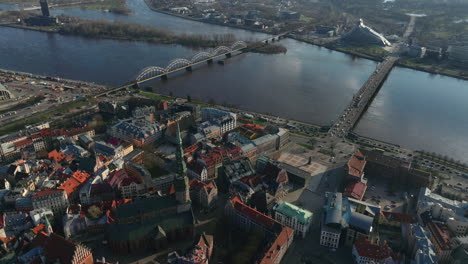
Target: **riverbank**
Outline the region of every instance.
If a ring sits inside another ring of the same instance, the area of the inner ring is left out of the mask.
[[[150,10],[167,15],[176,17],[184,19],[198,22],[215,25],[234,28],[254,32],[272,35],[273,34],[275,34],[275,32],[271,32],[259,29],[251,28],[253,27],[248,27],[241,25],[240,25],[221,23],[214,21],[204,19],[200,19],[170,12],[162,9],[163,8],[157,8],[153,7],[149,2],[148,4],[148,0],[144,0],[145,3]]]
[[[101,10],[115,13],[117,14],[128,15],[133,13],[133,11],[127,7],[127,0],[84,0],[80,1],[72,0],[61,0],[60,4],[49,3],[49,9],[57,9],[72,8],[79,7],[83,9],[96,10]],[[38,7],[38,0],[28,0],[22,1],[18,4],[18,0],[0,0],[0,4],[14,5],[18,7],[17,10]]]
[[[432,74],[437,74],[450,77],[468,81],[468,70],[462,71],[457,71],[452,69],[448,69],[443,67],[438,67],[433,65],[423,64],[418,64],[412,63],[407,60],[401,60],[397,62],[397,66],[398,66],[411,69],[420,71]]]
[[[276,54],[285,53],[287,52],[287,48],[285,46],[278,44],[266,44],[252,49],[251,52],[257,53],[268,54]]]
[[[112,22],[99,20],[86,20],[76,17],[61,16],[59,20],[65,22],[56,26],[40,27],[42,26],[32,26],[16,23],[10,23],[0,24],[0,26],[51,33],[58,33],[64,35],[70,35],[96,39],[104,39],[128,41],[140,41],[155,44],[176,44],[189,47],[198,48],[211,48],[223,45],[230,45],[236,41],[233,35],[229,34],[199,35],[189,35],[183,34],[179,35],[159,28],[133,23],[117,22]]]
[[[332,45],[328,42],[322,43],[322,41],[314,41],[290,34],[287,37],[298,41],[340,52],[353,56],[380,62],[388,53],[375,54],[350,47],[339,47]],[[427,64],[413,64],[405,63],[404,60],[399,62],[395,65],[433,74],[438,74],[464,80],[468,80],[468,71],[466,76],[463,75],[454,70],[438,67],[433,67],[433,65]],[[224,23],[218,23],[214,21],[203,19],[199,19],[167,11],[160,8],[155,8],[146,0],[145,1],[146,5],[153,11],[176,17],[198,22],[234,28],[255,32],[267,34],[275,34],[272,32],[239,25]]]

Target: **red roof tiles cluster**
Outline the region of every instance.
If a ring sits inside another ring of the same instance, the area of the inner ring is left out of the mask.
[[[268,250],[261,261],[260,264],[264,264],[277,263],[278,259],[276,259],[280,256],[281,250],[286,251],[293,239],[294,234],[294,230],[289,227],[285,226],[277,237],[274,242]]]
[[[30,145],[33,141],[31,140],[33,139],[28,138],[18,141],[14,142],[15,147],[18,148],[19,148]]]
[[[83,171],[76,171],[73,175],[62,184],[59,188],[60,189],[64,190],[67,194],[68,197],[73,193],[79,189],[79,187],[91,177],[91,175]]]
[[[365,183],[361,182],[353,182],[346,187],[343,193],[344,196],[353,198],[358,200],[362,200],[363,197],[367,188],[367,186]]]
[[[450,234],[447,228],[447,227],[442,224],[433,222],[432,221],[428,223],[428,228],[434,238],[435,243],[437,247],[443,250],[447,250],[451,248],[450,241]]]
[[[366,164],[366,160],[364,155],[363,155],[361,151],[357,150],[351,157],[347,163],[346,166],[348,169],[348,173],[351,175],[361,178],[363,175],[364,169]]]
[[[63,190],[51,189],[46,189],[36,192],[32,197],[33,199],[47,196],[63,192]]]
[[[211,191],[212,190],[217,188],[215,184],[212,182],[205,183],[196,179],[192,179],[189,184],[191,190],[197,190],[197,191],[203,188],[208,192],[206,193],[210,193]]]
[[[374,259],[379,261],[391,257],[392,252],[388,245],[387,244],[381,245],[372,244],[367,238],[363,237],[355,241],[354,246],[359,256]]]
[[[62,152],[58,152],[58,151],[54,149],[54,150],[48,153],[48,159],[53,160],[59,163],[65,159],[66,157],[66,155]]]
[[[257,124],[248,123],[244,125],[245,128],[255,131],[263,131],[264,129],[264,127]]]

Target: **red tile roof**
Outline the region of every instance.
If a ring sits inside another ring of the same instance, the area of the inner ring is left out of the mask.
[[[237,211],[247,217],[252,221],[268,229],[273,229],[274,225],[276,224],[281,225],[280,223],[269,216],[266,215],[244,204],[238,196],[235,196],[235,197],[231,199],[231,202],[236,211]]]
[[[15,147],[19,148],[32,144],[32,140],[33,139],[28,138],[18,141],[14,142]]]
[[[284,226],[282,230],[273,243],[264,256],[260,263],[261,264],[279,263],[280,259],[277,258],[282,256],[280,256],[281,249],[283,250],[283,254],[287,249],[292,242],[294,234],[294,230],[289,227],[285,226]],[[283,248],[286,247],[286,249]]]
[[[52,160],[56,160],[55,161],[60,163],[64,158],[65,160],[65,154],[54,149],[54,150],[48,153],[48,159]]]
[[[77,171],[71,176],[81,183],[84,183],[87,179],[91,177],[91,175],[84,171]]]
[[[264,130],[264,127],[261,126],[257,124],[247,123],[249,124],[245,124],[244,127],[251,130],[258,131]]]
[[[36,234],[37,234],[44,230],[45,228],[45,224],[42,223],[32,229],[32,231]]]
[[[34,200],[34,198],[38,198],[51,195],[53,194],[62,193],[63,191],[64,190],[51,189],[47,189],[45,190],[39,191],[35,193],[32,197]]]
[[[347,163],[346,166],[348,169],[348,173],[351,175],[361,178],[363,174],[366,163],[365,156],[358,149],[351,157]]]
[[[72,177],[66,180],[66,181],[58,188],[66,191],[68,198],[73,193],[79,189],[79,185],[80,187],[87,179],[91,177],[91,175],[83,171],[76,171],[72,176]]]
[[[190,189],[193,189],[198,190],[205,186],[205,183],[202,182],[197,179],[192,179],[191,181],[190,179],[189,186],[190,184]]]
[[[442,225],[444,224],[435,223],[431,221],[428,225],[428,228],[434,238],[435,243],[437,247],[442,249],[443,250],[447,250],[451,248],[450,241],[451,237],[446,225]]]
[[[212,182],[208,182],[210,183],[207,183],[204,187],[208,194],[209,193],[212,191],[210,190],[217,189],[216,185]]]
[[[356,182],[349,184],[345,189],[343,195],[347,197],[351,197],[358,200],[362,200],[363,197],[367,188],[367,186],[365,183],[361,182]]]
[[[359,256],[374,259],[379,261],[391,257],[392,252],[388,245],[386,244],[379,246],[381,245],[376,245],[371,243],[367,238],[363,237],[355,241],[354,246]]]
[[[92,255],[91,251],[83,247],[54,233],[49,236],[43,233],[39,233],[33,241],[33,245],[43,247],[45,255],[47,259],[52,260],[58,259],[60,263],[71,263],[74,259],[78,263],[82,263],[85,259],[90,257]],[[85,252],[85,254],[77,254],[81,250]]]

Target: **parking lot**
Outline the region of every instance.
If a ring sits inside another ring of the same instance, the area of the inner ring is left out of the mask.
[[[393,212],[404,213],[404,205],[406,201],[403,197],[403,192],[396,192],[393,194],[389,192],[389,188],[390,183],[387,181],[383,181],[379,179],[374,178],[374,179],[368,181],[368,188],[363,199],[366,202],[372,204],[379,205],[383,211],[389,211]]]

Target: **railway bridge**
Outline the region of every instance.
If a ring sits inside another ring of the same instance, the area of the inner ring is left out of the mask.
[[[291,32],[283,32],[283,33],[271,36],[256,42],[248,44],[243,41],[238,41],[229,46],[218,46],[212,50],[200,52],[188,59],[184,58],[177,58],[169,62],[167,66],[163,67],[159,66],[149,66],[144,68],[136,75],[135,79],[118,87],[112,88],[94,95],[94,97],[99,97],[132,87],[138,87],[139,84],[145,82],[159,78],[163,80],[167,80],[169,74],[183,70],[192,71],[192,67],[204,63],[212,64],[215,59],[222,57],[230,58],[235,53],[243,53],[248,52],[262,45],[265,45],[283,38]]]

